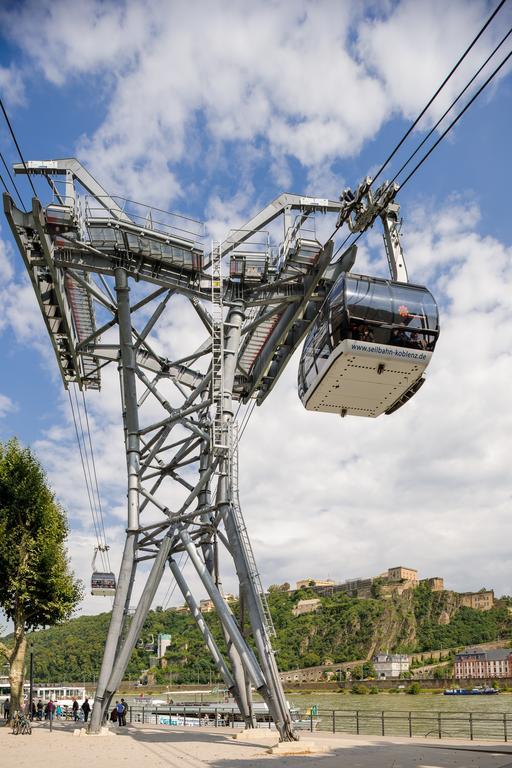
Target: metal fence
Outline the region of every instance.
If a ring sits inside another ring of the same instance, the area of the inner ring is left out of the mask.
[[[189,705],[183,706],[177,705],[164,707],[146,706],[129,706],[126,718],[128,723],[156,724],[192,727],[219,727],[242,728],[246,726],[239,718],[239,713],[237,707],[230,709],[224,707],[220,709],[209,707],[193,707]],[[273,723],[269,718],[268,722],[259,722],[259,727],[274,728]]]
[[[334,733],[389,736],[446,738],[489,739],[508,741],[512,733],[512,715],[508,713],[417,711],[336,710],[319,710],[317,715],[309,714],[310,730],[327,731]]]
[[[302,730],[328,732],[341,734],[444,738],[461,738],[473,740],[487,739],[508,742],[512,737],[512,713],[418,711],[355,710],[349,709],[335,710],[317,709],[315,714],[310,713],[302,716],[295,726]],[[152,706],[129,706],[126,722],[181,727],[208,727],[243,728],[244,724],[239,718],[238,709],[203,707],[194,708],[189,706],[156,707]],[[270,719],[258,725],[263,728],[275,728]]]

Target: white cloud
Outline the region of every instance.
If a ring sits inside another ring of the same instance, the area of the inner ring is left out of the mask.
[[[480,2],[463,3],[454,2],[447,5],[440,0],[420,4],[414,0],[405,0],[394,6],[391,12],[382,14],[372,22],[361,26],[357,49],[369,70],[373,70],[380,79],[391,109],[399,111],[407,119],[414,119],[447,76],[490,14],[488,3]],[[502,36],[506,25],[505,17],[509,9],[505,9],[488,29],[436,99],[424,120],[422,127],[431,124],[440,117],[486,58]],[[494,59],[476,82],[480,84],[491,72],[497,63]]]
[[[13,245],[0,237],[0,332],[8,329],[12,331],[18,341],[36,346],[45,355],[50,345],[41,319],[41,315],[33,289],[27,274],[20,276],[16,274],[13,263]]]
[[[25,87],[23,78],[23,74],[19,68],[12,64],[7,67],[0,66],[0,93],[3,97],[7,105],[12,107],[23,106],[25,103]]]
[[[512,373],[512,332],[507,319],[511,312],[512,252],[496,240],[478,236],[473,229],[476,211],[472,204],[445,206],[439,229],[428,224],[406,233],[408,263],[414,281],[431,272],[428,256],[436,266],[444,295],[441,318],[442,333],[423,389],[409,404],[392,416],[374,420],[339,418],[304,411],[296,394],[296,358],[263,408],[254,415],[243,441],[241,471],[244,508],[265,582],[329,575],[339,579],[376,574],[395,562],[412,563],[424,575],[446,575],[448,586],[464,590],[492,584],[498,591],[511,591],[507,577],[493,573],[492,564],[508,557],[506,510],[511,500],[508,479],[509,436],[512,423],[508,382]]]
[[[110,189],[139,197],[142,189],[148,202],[161,204],[197,193],[197,183],[207,196],[220,164],[211,169],[211,153],[218,157],[219,146],[242,148],[238,157],[229,157],[230,173],[237,174],[239,158],[261,140],[266,146],[264,158],[272,157],[271,174],[282,185],[292,181],[287,158],[294,158],[309,169],[328,166],[335,159],[354,155],[396,113],[410,119],[421,108],[480,26],[489,8],[483,1],[451,3],[448,9],[440,1],[428,4],[405,0],[399,3],[361,4],[331,2],[283,4],[268,1],[259,3],[201,2],[185,5],[156,0],[127,3],[107,3],[91,0],[75,5],[58,2],[30,2],[2,14],[5,29],[41,69],[47,79],[59,85],[86,75],[94,76],[106,105],[106,116],[92,135],[82,136],[77,151]],[[447,85],[439,109],[456,93],[465,70]],[[495,43],[493,30],[486,36],[472,61]],[[202,169],[206,177],[186,183],[186,168]],[[257,152],[246,161],[256,168],[264,160]],[[38,45],[27,44],[37,36]]]
[[[2,418],[7,414],[17,410],[17,405],[12,401],[13,400],[6,395],[0,394],[0,418]]]
[[[7,241],[0,239],[0,280],[7,282],[12,279],[14,272],[12,264],[12,245]]]

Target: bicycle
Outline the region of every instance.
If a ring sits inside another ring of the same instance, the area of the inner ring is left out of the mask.
[[[19,712],[15,712],[14,715],[12,725],[12,731],[13,735],[31,735],[32,731],[30,721],[26,718],[24,714]]]

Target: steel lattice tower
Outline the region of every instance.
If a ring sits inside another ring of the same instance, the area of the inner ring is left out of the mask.
[[[118,366],[128,481],[128,506],[126,538],[92,716],[91,732],[99,732],[111,699],[121,681],[167,564],[174,576],[227,688],[233,694],[247,727],[255,727],[250,690],[255,689],[266,702],[282,740],[296,739],[272,647],[273,626],[238,498],[238,440],[234,404],[264,401],[318,314],[319,307],[338,275],[354,263],[354,248],[332,265],[333,240],[321,245],[310,225],[315,214],[336,214],[338,227],[347,222],[355,232],[367,228],[378,215],[383,219],[396,190],[385,185],[371,199],[367,180],[354,196],[341,202],[283,194],[240,229],[205,249],[195,222],[110,197],[76,159],[63,159],[15,166],[15,172],[44,175],[53,190],[53,200],[44,206],[36,197],[28,214],[17,208],[9,195],[4,194],[4,210],[33,285],[66,389],[73,382],[83,389],[99,389],[102,369],[111,363]],[[206,341],[180,359],[169,360],[156,351],[150,334],[174,312],[177,297],[190,303],[205,331]],[[221,621],[227,649],[225,657],[213,637],[175,557],[186,552]],[[242,627],[225,600],[219,582],[219,562],[231,557],[238,577],[240,600],[249,622],[256,652],[247,644]],[[152,566],[131,620],[127,619],[137,569],[146,560]],[[284,220],[283,237],[279,250],[270,248],[262,233],[279,216]],[[169,483],[184,491],[175,509],[167,505]],[[388,256],[393,259],[398,246],[392,242],[392,222],[388,231]]]

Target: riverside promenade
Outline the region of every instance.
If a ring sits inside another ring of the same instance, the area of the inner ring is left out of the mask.
[[[231,732],[212,728],[196,729],[170,729],[164,726],[146,726],[134,725],[100,736],[74,735],[74,724],[56,723],[51,733],[47,724],[35,724],[31,736],[13,736],[9,728],[0,727],[0,765],[4,768],[31,768],[50,765],[54,768],[73,768],[87,765],[96,768],[217,768],[256,768],[273,765],[281,768],[402,768],[512,768],[512,745],[495,742],[471,742],[464,740],[439,740],[403,739],[390,737],[342,736],[323,733],[311,738],[305,733],[300,741],[305,745],[313,742],[325,751],[317,754],[288,756],[269,753],[268,731],[263,735],[255,731],[253,740],[234,740]]]

